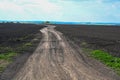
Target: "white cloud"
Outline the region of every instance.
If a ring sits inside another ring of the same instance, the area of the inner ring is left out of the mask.
[[[8,10],[12,11],[13,10],[18,10],[22,11],[22,7],[15,4],[11,2],[7,1],[2,1],[4,2],[0,2],[0,10]]]
[[[64,19],[67,21],[94,21],[103,22],[101,21],[110,22],[114,21],[120,22],[120,19],[117,18],[120,18],[120,17],[116,15],[120,14],[119,7],[120,7],[120,3],[116,1],[117,2],[112,3],[114,2],[110,2],[103,0],[92,0],[94,1],[88,0],[83,1],[77,0],[78,1],[74,0],[75,1],[71,0],[72,1],[66,0],[65,1],[63,0],[58,2],[61,4],[62,4],[63,10],[61,10],[65,12],[63,12],[64,16]]]
[[[10,16],[17,17],[16,15],[22,16],[26,18],[28,15],[29,19],[33,18],[34,19],[45,19],[43,20],[52,18],[54,19],[56,16],[57,18],[61,17],[62,14],[57,12],[60,12],[61,8],[60,6],[59,8],[59,6],[55,4],[50,2],[51,1],[45,0],[23,0],[17,1],[19,0],[15,0],[9,1],[11,0],[4,0],[6,1],[1,2],[3,1],[0,1],[0,13],[1,11],[5,13],[9,12],[12,13],[16,14],[14,16],[12,15]],[[11,14],[9,14],[6,16],[10,15]],[[4,16],[3,13],[2,15]],[[0,14],[1,16],[1,12]]]
[[[1,15],[0,19],[10,19],[14,20],[18,19],[25,20],[54,20],[71,21],[120,21],[120,15],[119,17],[120,12],[119,7],[120,9],[120,0],[118,3],[118,0],[113,1],[111,0],[4,0],[0,0],[0,15]]]

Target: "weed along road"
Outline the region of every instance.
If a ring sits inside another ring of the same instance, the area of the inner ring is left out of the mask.
[[[88,58],[85,54],[80,51],[80,48],[77,48],[73,47],[72,42],[71,44],[67,42],[67,41],[63,34],[58,31],[55,30],[53,25],[48,25],[48,27],[46,27],[40,30],[42,32],[43,36],[42,40],[39,44],[39,45],[33,54],[32,54],[24,65],[14,77],[12,80],[120,80],[114,72],[95,60],[95,61]]]

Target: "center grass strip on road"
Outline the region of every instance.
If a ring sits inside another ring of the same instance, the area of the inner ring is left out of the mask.
[[[119,57],[115,57],[104,51],[100,50],[94,50],[92,51],[91,52],[91,56],[98,60],[99,60],[109,67],[115,70],[118,74],[119,76],[120,74],[120,58]]]

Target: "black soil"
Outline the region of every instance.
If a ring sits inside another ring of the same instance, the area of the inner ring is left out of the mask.
[[[7,66],[7,68],[3,71],[5,72],[0,73],[0,80],[11,80],[16,73],[20,70],[29,57],[35,50],[40,42],[42,37],[42,32],[41,34],[40,29],[44,27],[43,25],[28,24],[12,23],[0,23],[0,47],[8,47],[12,48],[15,52],[19,53],[19,55],[15,57],[12,58],[13,62]],[[21,47],[21,45],[26,43],[28,42],[32,43],[32,46],[29,47],[23,50]],[[0,49],[0,54],[2,54],[6,52],[5,50]]]
[[[84,47],[95,49],[100,49],[104,50],[108,52],[114,56],[120,57],[120,26],[113,25],[115,26],[108,25],[104,26],[106,25],[55,25],[57,26],[56,29],[63,33],[63,34],[71,40],[75,42],[78,45]]]

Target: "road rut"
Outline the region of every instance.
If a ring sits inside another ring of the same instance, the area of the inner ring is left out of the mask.
[[[114,77],[106,75],[102,73],[96,69],[87,64],[84,60],[83,57],[79,56],[80,52],[79,54],[74,47],[73,49],[70,44],[69,44],[65,38],[62,33],[59,32],[54,29],[55,26],[52,26],[48,25],[48,27],[44,28],[41,30],[40,30],[43,34],[43,38],[39,45],[33,54],[34,55],[31,55],[25,64],[21,69],[14,77],[12,80],[118,80],[114,78]]]

